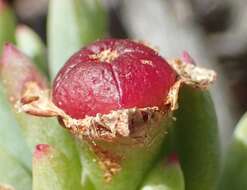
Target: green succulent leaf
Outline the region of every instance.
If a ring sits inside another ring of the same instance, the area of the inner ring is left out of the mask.
[[[5,148],[8,153],[17,160],[21,162],[24,165],[31,170],[31,153],[27,146],[26,142],[24,141],[23,136],[19,127],[15,119],[15,118],[11,112],[11,109],[8,103],[8,101],[3,90],[3,87],[1,83],[0,85],[0,116],[1,120],[0,129],[0,146]]]
[[[11,9],[1,0],[0,3],[0,54],[1,54],[3,46],[4,43],[9,42],[15,42],[14,33],[15,32],[15,28],[16,24],[14,15]]]
[[[48,43],[49,64],[51,73],[51,77],[54,78],[59,70],[71,55],[77,51],[81,48],[86,44],[104,36],[106,29],[106,15],[102,6],[101,5],[99,0],[51,0],[49,4],[48,23]]]
[[[101,3],[101,0],[74,0],[75,3],[78,23],[79,28],[80,32],[81,45],[85,45],[86,44],[94,41],[105,36],[107,27],[107,22],[106,13]]]
[[[233,137],[232,142],[226,155],[223,167],[223,169],[220,181],[219,189],[222,190],[242,190],[247,189],[247,182],[246,178],[247,174],[247,161],[246,163],[247,157],[247,114],[245,114],[240,121],[237,126],[234,133]]]
[[[0,85],[0,116],[1,120],[0,129],[0,146],[4,147],[9,154],[14,157],[18,160],[28,168],[31,169],[31,154],[27,147],[26,143],[24,141],[19,128],[12,113],[9,105],[8,100],[4,94],[2,83]],[[9,7],[1,0],[0,3],[0,55],[2,51],[2,48],[6,42],[14,42],[15,40],[14,36],[15,26],[15,18],[13,13]]]
[[[72,168],[74,168],[74,178],[80,181],[81,171],[81,167],[79,157],[72,137],[61,127],[59,125],[56,119],[45,118],[41,118],[29,115],[24,113],[20,113],[17,109],[16,105],[26,85],[30,82],[34,82],[42,88],[47,88],[45,79],[38,71],[28,58],[12,45],[7,43],[3,51],[1,74],[7,96],[8,96],[14,113],[23,133],[28,144],[32,152],[37,144],[49,144],[53,146],[60,151],[66,156],[69,161]]]
[[[151,171],[147,177],[144,184],[141,188],[141,190],[184,190],[185,188],[183,173],[179,163],[174,156],[173,154],[172,156],[159,162]]]
[[[45,144],[40,144],[36,146],[36,149],[33,156],[33,190],[77,190],[81,188],[80,183],[79,184],[77,179],[75,179],[74,174],[74,169],[70,162],[65,155],[55,148],[53,146]]]
[[[45,46],[38,34],[33,31],[32,29],[27,26],[23,25],[19,25],[16,30],[16,43],[18,48],[29,57],[30,57],[37,66],[42,73],[48,77],[48,66],[46,56],[46,51]]]
[[[186,183],[186,190],[212,190],[216,189],[219,173],[219,160],[220,158],[219,141],[216,115],[212,101],[209,94],[200,90],[185,86],[181,90],[179,97],[179,108],[175,115],[176,119],[174,131],[175,141],[178,154],[182,169],[183,170]]]
[[[31,186],[32,182],[30,170],[29,172],[24,165],[17,160],[11,155],[7,153],[7,151],[0,146],[0,188],[1,190],[4,186],[7,187],[11,187],[17,190],[31,190]]]
[[[89,177],[89,176],[85,171],[83,168],[82,175],[82,182],[81,180],[82,188],[84,190],[84,189],[87,190],[95,190],[95,186],[93,185],[92,181]]]

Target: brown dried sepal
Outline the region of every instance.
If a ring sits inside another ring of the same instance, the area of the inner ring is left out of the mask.
[[[48,90],[41,90],[37,84],[32,82],[33,83],[28,83],[21,99],[17,102],[16,106],[20,111],[28,113],[32,115],[38,116],[49,117],[57,116],[64,127],[70,130],[74,135],[79,137],[82,139],[90,139],[91,141],[98,140],[102,140],[110,142],[114,141],[118,139],[127,138],[134,139],[142,133],[142,136],[146,136],[139,127],[146,123],[151,122],[157,121],[162,119],[166,113],[158,109],[158,107],[147,108],[139,109],[137,108],[125,109],[113,111],[108,114],[98,114],[95,116],[88,116],[83,119],[73,119],[62,110],[52,103],[51,99],[50,94]]]
[[[173,69],[177,72],[179,79],[180,81],[181,79],[181,84],[186,84],[190,86],[202,89],[207,89],[216,79],[216,72],[212,70],[210,70],[196,66],[196,65],[184,62],[182,60],[178,59],[172,59],[174,60],[169,60],[168,62]]]
[[[64,114],[64,112],[55,106],[50,99],[50,94],[48,89],[42,90],[36,82],[29,82],[25,84],[25,89],[22,94],[21,99],[16,103],[15,107],[21,112],[25,112],[32,115],[44,117],[48,117],[57,116],[61,114]]]

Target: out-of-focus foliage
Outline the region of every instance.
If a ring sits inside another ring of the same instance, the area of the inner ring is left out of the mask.
[[[73,53],[81,48],[86,44],[93,41],[98,39],[104,37],[106,30],[106,16],[104,10],[98,0],[70,0],[72,1],[64,0],[51,0],[49,4],[48,23],[48,41],[49,67],[50,65],[51,78],[54,78],[56,74],[62,66]]]
[[[1,147],[0,148],[0,189],[6,190],[4,188],[5,185],[8,186],[12,187],[18,190],[31,190],[31,186],[32,182],[31,175],[30,171],[16,159],[9,154]]]
[[[15,18],[11,9],[1,0],[0,3],[0,53],[2,52],[3,44],[8,41],[10,42],[14,42],[15,40],[14,36],[15,28],[15,22],[16,24]]]
[[[29,57],[31,58],[40,70],[41,71],[48,77],[48,63],[46,57],[46,49],[44,44],[40,38],[37,33],[36,33],[30,28],[24,25],[21,25],[17,27],[16,32],[16,43],[18,48]]]
[[[197,64],[209,68],[216,70],[218,75],[217,81],[211,89],[212,97],[214,101],[219,123],[221,140],[225,146],[227,141],[227,140],[231,135],[232,128],[237,120],[235,115],[234,104],[230,93],[230,89],[225,78],[224,74],[218,65],[215,58],[207,48],[203,34],[198,26],[194,22],[195,16],[190,5],[187,1],[183,1],[179,0],[171,1],[156,0],[150,1],[134,0],[132,1],[124,0],[121,11],[121,17],[124,25],[131,37],[151,44],[159,50],[162,56],[169,58],[180,57],[180,55],[184,50],[189,51]]]
[[[177,158],[173,158],[173,154],[170,158],[162,160],[154,167],[147,177],[142,187],[141,186],[141,190],[184,190],[185,188],[185,183],[182,170],[181,169],[178,160],[174,160]]]
[[[222,174],[220,182],[220,190],[242,190],[247,189],[247,183],[246,179],[247,173],[247,161],[246,163],[247,157],[247,114],[245,114],[242,118],[238,124],[236,129],[235,130],[231,144],[225,158],[223,171]]]
[[[176,113],[175,117],[176,117],[174,132],[175,144],[181,164],[181,167],[184,173],[186,190],[216,190],[219,176],[220,158],[220,152],[218,132],[216,116],[213,103],[208,93],[189,87],[183,87],[179,97],[179,108]]]

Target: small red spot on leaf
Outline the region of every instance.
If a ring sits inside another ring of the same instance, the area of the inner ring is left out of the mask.
[[[36,146],[34,154],[34,157],[38,159],[43,157],[43,156],[48,154],[49,153],[50,145],[46,144],[40,144],[36,145]]]

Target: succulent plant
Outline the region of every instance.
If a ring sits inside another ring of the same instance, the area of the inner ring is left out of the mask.
[[[232,141],[230,144],[229,148],[223,161],[223,169],[221,173],[219,185],[219,189],[222,190],[227,190],[234,189],[238,190],[243,189],[247,189],[246,176],[247,171],[246,160],[247,155],[246,142],[247,120],[247,116],[245,113],[244,115],[237,125],[237,126],[234,132]]]
[[[45,46],[34,31],[24,26],[15,27],[15,21],[10,9],[0,0],[0,21],[7,27],[0,27],[0,43],[1,57],[0,76],[1,80],[0,91],[0,115],[2,119],[0,127],[0,189],[67,190],[95,190],[99,189],[114,190],[130,189],[153,190],[212,190],[217,189],[218,182],[220,158],[216,115],[213,104],[207,89],[214,81],[216,75],[214,71],[198,67],[186,51],[181,58],[169,59],[161,57],[158,52],[145,43],[126,39],[109,39],[96,40],[105,37],[106,29],[106,20],[105,12],[99,1],[75,0],[71,1],[61,0],[50,0],[48,20],[48,60],[46,59]]]

